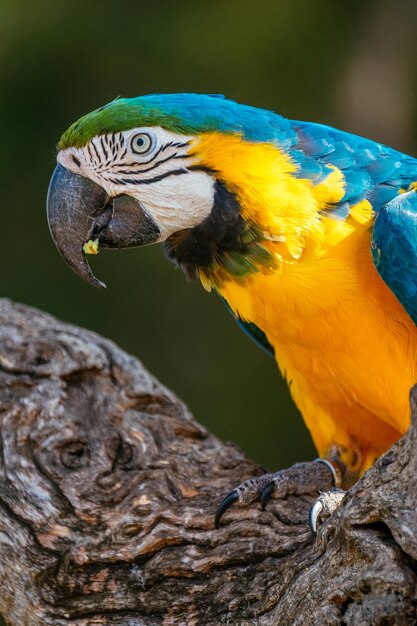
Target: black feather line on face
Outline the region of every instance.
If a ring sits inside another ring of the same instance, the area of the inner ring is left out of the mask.
[[[186,229],[173,234],[166,240],[164,247],[166,256],[183,270],[188,278],[193,279],[197,277],[199,269],[207,268],[215,262],[221,264],[222,256],[231,251],[244,255],[248,245],[241,240],[247,228],[240,212],[240,206],[235,194],[227,190],[223,183],[216,181],[215,185],[213,206],[210,215],[200,224],[191,229]]]

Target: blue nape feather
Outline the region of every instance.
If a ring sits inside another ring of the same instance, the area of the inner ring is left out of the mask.
[[[124,100],[127,106],[140,108],[144,114],[155,112],[155,118],[159,112],[168,119],[180,120],[183,126],[198,133],[215,131],[220,132],[241,134],[249,141],[258,141],[275,143],[285,149],[291,147],[296,140],[295,133],[289,121],[276,113],[272,111],[237,103],[219,94],[205,94],[180,93],[176,94],[155,94]]]

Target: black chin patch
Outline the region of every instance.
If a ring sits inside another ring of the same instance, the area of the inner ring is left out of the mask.
[[[215,186],[213,206],[210,215],[200,224],[191,229],[186,229],[173,234],[166,241],[164,245],[166,256],[183,270],[189,278],[195,279],[200,268],[209,268],[215,260],[220,265],[222,256],[231,251],[240,252],[244,254],[246,247],[242,240],[242,235],[245,230],[245,224],[240,212],[240,206],[235,195],[227,189],[223,183],[216,181]]]

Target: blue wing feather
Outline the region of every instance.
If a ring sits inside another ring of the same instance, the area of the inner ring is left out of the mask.
[[[238,315],[235,315],[225,299],[221,298],[229,311],[242,330],[260,347],[271,356],[274,356],[274,350],[272,346],[269,342],[264,332],[255,324],[250,322],[246,322],[241,319]]]
[[[257,326],[254,323],[242,321],[240,318],[235,316],[235,318],[238,324],[243,330],[257,345],[270,355],[274,357],[274,350],[273,348],[267,339],[265,333]]]
[[[325,126],[306,122],[291,122],[299,140],[294,147],[298,157],[299,170],[298,176],[309,177],[315,185],[321,177],[316,167],[321,166],[324,175],[332,164],[341,170],[345,179],[345,195],[337,205],[330,207],[323,212],[334,219],[346,219],[352,206],[365,198],[369,200],[376,214],[373,232],[371,249],[374,262],[380,275],[404,307],[413,320],[417,325],[417,194],[414,190],[406,192],[417,179],[417,160],[382,144]],[[311,158],[316,162],[314,168],[310,164]],[[304,160],[299,157],[300,151],[304,154]],[[314,178],[309,175],[314,171]]]
[[[410,192],[398,195],[379,211],[374,224],[372,243],[372,254],[375,265],[379,273],[404,307],[412,319],[417,325],[417,194],[414,190]]]
[[[291,125],[296,134],[297,140],[294,144],[292,156],[300,168],[296,176],[310,178],[315,185],[332,171],[331,166],[339,167],[345,178],[345,194],[338,205],[329,207],[325,212],[327,216],[341,219],[349,213],[348,209],[365,198],[370,201],[376,213],[401,191],[407,190],[410,184],[417,180],[417,160],[409,156],[377,142],[323,125],[307,122],[292,121]]]

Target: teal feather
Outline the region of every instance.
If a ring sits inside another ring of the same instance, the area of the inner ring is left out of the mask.
[[[261,348],[268,354],[271,356],[274,356],[274,350],[272,346],[269,342],[265,334],[256,324],[242,320],[239,316],[234,314],[234,313],[228,304],[227,301],[222,298],[225,305],[239,326],[245,333],[248,336]]]
[[[376,268],[383,279],[397,297],[415,323],[417,324],[417,194],[414,190],[396,197],[379,211],[374,224],[372,243],[372,255]]]

